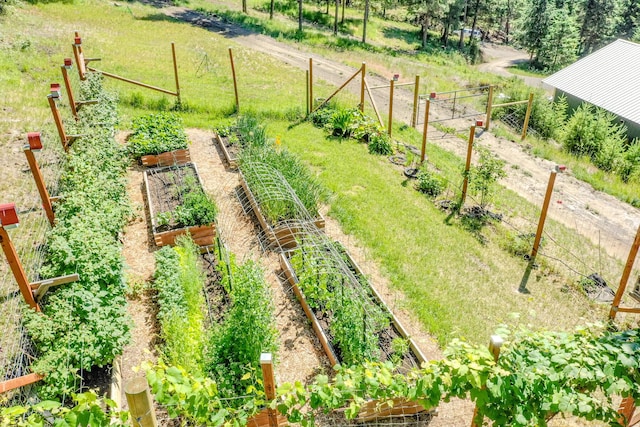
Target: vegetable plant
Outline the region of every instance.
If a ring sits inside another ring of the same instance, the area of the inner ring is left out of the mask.
[[[189,146],[186,134],[183,128],[181,117],[171,113],[159,113],[139,117],[133,120],[133,132],[128,139],[128,150],[136,160],[145,155],[159,154],[181,149],[185,149]]]

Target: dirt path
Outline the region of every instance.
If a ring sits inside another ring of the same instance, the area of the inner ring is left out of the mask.
[[[600,242],[609,254],[625,260],[640,220],[640,211],[606,194],[595,190],[589,185],[572,177],[569,172],[558,180],[554,199],[563,203],[556,203],[549,213],[550,217],[573,229],[596,244]],[[246,47],[272,56],[296,68],[307,69],[309,56],[314,59],[314,77],[338,85],[357,70],[345,65],[305,51],[262,35],[254,34],[229,23],[224,23],[213,17],[203,15],[183,7],[167,7],[161,9],[164,14],[203,27],[232,39]],[[542,196],[548,180],[549,172],[555,165],[550,162],[531,156],[520,144],[486,133],[478,140],[507,162],[507,177],[501,181],[503,185],[536,204],[541,205]],[[406,123],[411,115],[413,96],[410,91],[398,87],[393,107],[397,118],[403,118]],[[442,133],[429,127],[430,142],[462,155],[464,142],[457,138],[441,138]],[[388,93],[382,91],[376,94],[376,101],[383,112],[389,104]],[[444,123],[457,129],[469,128],[471,119]],[[367,79],[370,85],[383,85],[388,83],[386,79],[368,74]],[[445,113],[432,106],[433,119],[443,118]],[[497,63],[514,60],[505,58],[506,54],[502,53]]]
[[[543,87],[542,82],[542,78],[529,76],[518,75],[510,72],[508,68],[520,63],[525,62],[529,60],[529,55],[525,52],[514,48],[510,46],[499,45],[492,43],[483,42],[481,48],[483,58],[486,62],[478,65],[477,68],[480,71],[487,72],[506,77],[517,77],[521,79],[528,85],[532,87]]]

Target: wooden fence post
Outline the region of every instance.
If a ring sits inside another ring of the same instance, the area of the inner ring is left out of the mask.
[[[39,151],[42,147],[42,145],[39,132],[28,133],[29,144],[24,147],[24,152],[37,187],[45,211],[48,219],[52,227],[54,225],[55,217],[50,197],[44,181],[43,176],[34,155],[34,151]]]
[[[366,63],[364,62],[362,63],[361,72],[361,80],[360,101],[360,110],[363,114],[364,113],[365,101],[365,87],[366,67]]]
[[[178,103],[179,105],[181,102],[181,98],[179,81],[178,72],[178,67],[175,47],[175,43],[171,42],[172,55],[174,72],[176,88],[176,95]]]
[[[228,48],[229,54],[232,73],[234,88],[236,107],[236,112],[239,112],[239,99],[238,92],[236,75],[233,56],[232,49],[233,48]]]
[[[640,247],[640,224],[639,226],[634,241],[631,248],[621,277],[619,286],[616,292],[609,314],[610,320],[615,320],[622,297],[624,293],[636,258]]]
[[[125,393],[132,418],[132,423],[133,427],[157,427],[158,425],[151,395],[149,389],[147,381],[145,377],[138,377],[128,382],[125,386]]]
[[[465,203],[468,185],[468,181],[471,164],[472,151],[474,140],[476,126],[474,125],[470,127],[470,132],[468,140],[468,147],[465,167],[463,185],[460,206],[462,207]]]
[[[56,101],[58,97],[51,94],[47,96],[49,104],[53,117],[64,151],[68,151],[68,138],[65,131],[60,112],[57,106]]]
[[[314,111],[314,107],[313,88],[313,60],[310,56],[309,61],[309,90],[308,94],[309,98],[309,107],[310,111]]]
[[[309,116],[311,110],[310,109],[310,99],[309,92],[310,88],[309,81],[309,70],[306,70],[306,99],[305,97],[306,103],[306,116]]]
[[[417,124],[417,115],[419,99],[419,87],[420,77],[421,76],[417,75],[415,77],[414,92],[413,107],[412,112],[411,127],[415,127]]]
[[[542,234],[550,201],[551,196],[553,191],[556,175],[556,171],[551,171],[542,208],[540,217],[532,250],[529,261],[532,262],[534,261],[537,255]]]
[[[0,205],[0,243],[7,259],[11,270],[18,285],[21,293],[26,303],[32,308],[39,312],[40,308],[36,301],[28,279],[21,263],[19,259],[15,248],[6,230],[8,228],[17,227],[19,223],[15,208],[15,203]]]
[[[78,120],[78,116],[75,99],[73,93],[68,73],[68,69],[70,69],[72,62],[70,58],[65,58],[64,63],[61,67],[61,71],[63,78],[65,86],[66,91],[68,96],[69,104],[72,113],[75,119]]]
[[[395,81],[393,79],[391,80],[390,81],[390,96],[389,107],[388,128],[388,134],[391,139],[392,136],[392,129],[393,111],[394,89],[394,85]]]
[[[489,85],[489,90],[487,104],[487,108],[485,124],[485,130],[489,131],[490,125],[493,101],[493,86]]]
[[[424,122],[422,140],[421,155],[420,164],[424,163],[426,156],[426,147],[428,127],[429,121],[430,99],[426,99],[425,111]]]
[[[276,398],[275,385],[275,381],[273,368],[272,353],[262,353],[260,357],[260,362],[262,370],[265,393],[267,401],[271,401]],[[270,427],[279,427],[278,415],[276,410],[269,408],[267,410]]]
[[[529,95],[529,97],[527,107],[527,111],[525,117],[521,139],[525,140],[527,133],[530,118],[531,114],[534,95],[532,91]]]
[[[497,362],[500,354],[501,347],[504,342],[500,336],[496,335],[492,335],[490,339],[489,350],[494,357],[494,361]],[[478,406],[476,403],[471,423],[471,427],[481,427],[482,422],[478,423],[476,420],[478,412]]]

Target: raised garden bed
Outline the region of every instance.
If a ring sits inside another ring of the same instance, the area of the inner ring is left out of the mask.
[[[270,245],[276,244],[282,248],[290,249],[297,246],[296,238],[299,234],[304,231],[305,221],[311,224],[320,230],[324,230],[325,226],[325,220],[319,212],[317,218],[311,220],[291,218],[290,220],[284,220],[276,224],[271,224],[264,213],[255,195],[248,184],[242,172],[240,172],[240,179],[241,185],[251,209],[254,213]]]
[[[396,361],[399,370],[405,372],[415,367],[419,367],[426,359],[399,321],[384,303],[375,289],[369,285],[357,264],[346,251],[340,251],[347,266],[357,279],[341,286],[360,286],[365,288],[372,302],[382,309],[389,319],[389,325],[377,332],[381,353],[388,356],[394,352],[393,344],[396,339],[401,339],[409,345],[402,358]],[[300,287],[298,277],[290,259],[294,251],[280,253],[280,263],[286,277],[311,324],[331,364],[335,365],[341,363],[340,349],[336,347],[330,331],[332,315],[328,311],[318,307],[312,307],[308,302],[305,294]],[[418,414],[428,410],[418,403],[399,398],[392,400],[394,404],[373,400],[364,405],[358,417],[359,421],[364,422],[392,416]]]
[[[241,149],[241,147],[237,138],[233,138],[232,135],[228,135],[222,136],[216,132],[215,137],[222,151],[224,158],[226,162],[230,167],[234,169],[238,167],[238,160]]]
[[[191,162],[191,158],[189,149],[181,149],[154,155],[145,155],[140,158],[140,162],[143,166],[150,167],[158,167],[178,165],[183,165]]]
[[[215,225],[213,219],[215,212],[211,212],[212,207],[206,204],[207,199],[195,163],[150,169],[144,172],[144,180],[154,239],[156,246],[174,245],[176,237],[189,233],[197,245],[202,246],[213,245],[215,237]]]

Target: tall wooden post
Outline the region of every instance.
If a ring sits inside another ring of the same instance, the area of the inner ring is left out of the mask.
[[[313,111],[315,106],[314,107],[313,88],[313,60],[310,56],[309,61],[309,95],[308,93],[309,99],[309,107],[310,111]]]
[[[489,131],[491,118],[492,110],[493,90],[493,86],[489,86],[489,90],[487,104],[487,108],[485,124],[485,130]]]
[[[525,140],[527,133],[530,118],[532,109],[532,107],[534,96],[533,92],[532,91],[529,95],[528,103],[527,105],[527,109],[524,121],[522,135],[520,139]]]
[[[366,63],[364,62],[362,63],[361,72],[361,81],[360,102],[360,111],[364,113],[365,91],[365,87],[366,67]]]
[[[15,248],[4,226],[0,224],[0,243],[7,259],[11,270],[16,281],[18,283],[19,289],[26,303],[32,308],[39,312],[40,308],[36,301],[30,286],[27,276],[19,259]]]
[[[133,427],[157,427],[158,425],[152,400],[147,381],[145,377],[139,377],[133,379],[125,385],[125,393],[132,419],[132,423]]]
[[[35,156],[29,145],[24,147],[24,152],[37,187],[47,217],[52,227],[54,224],[55,218],[52,205],[49,194],[44,181],[43,176],[35,158]]]
[[[181,102],[181,98],[179,81],[178,72],[178,67],[176,55],[175,44],[174,42],[171,42],[172,54],[174,72],[176,88],[176,95],[179,105]]]
[[[308,116],[310,113],[310,105],[309,88],[310,90],[309,81],[309,70],[306,70],[306,98],[305,96],[306,104],[306,115]]]
[[[392,129],[393,111],[394,89],[394,85],[395,81],[393,80],[394,79],[390,80],[390,96],[389,107],[388,128],[388,134],[391,139],[392,133]]]
[[[609,319],[615,320],[622,297],[626,289],[627,284],[640,247],[640,224],[639,226],[636,235],[628,256],[620,281],[620,283],[613,301],[609,314]]]
[[[504,341],[500,336],[496,335],[492,335],[490,339],[489,350],[493,356],[495,362],[497,362],[500,354],[501,347]],[[476,419],[478,412],[478,407],[476,403],[472,419],[471,427],[481,427],[482,422],[478,423]]]
[[[419,99],[419,87],[420,77],[421,76],[417,75],[415,77],[414,90],[413,107],[412,112],[411,127],[415,127],[417,124],[417,115]]]
[[[276,397],[275,386],[275,382],[272,357],[271,353],[262,353],[260,357],[260,361],[263,377],[263,382],[267,401],[273,401]],[[279,424],[277,411],[268,407],[267,411],[270,427],[278,427]]]
[[[461,207],[465,203],[468,185],[468,181],[471,164],[472,151],[473,147],[476,125],[471,126],[468,141],[468,147],[465,167],[463,184],[461,200]]]
[[[47,97],[57,130],[64,150],[68,152],[68,138],[65,131],[61,115],[56,103],[57,98],[52,95],[48,95]]]
[[[229,48],[229,54],[232,73],[234,88],[235,98],[236,108],[236,112],[239,112],[239,101],[237,83],[236,75],[233,56],[232,49],[233,48]]]
[[[68,98],[71,111],[75,119],[78,120],[78,116],[75,99],[73,93],[68,73],[68,69],[71,69],[70,59],[65,59],[65,64],[61,66],[61,71],[63,78]]]
[[[429,121],[430,99],[426,99],[425,111],[424,122],[422,140],[421,154],[421,158],[420,162],[423,163],[426,157],[426,147],[428,127]]]
[[[540,242],[545,222],[550,201],[554,186],[556,175],[556,171],[551,171],[542,208],[540,217],[532,250],[530,257],[530,262],[533,262],[538,252]]]

